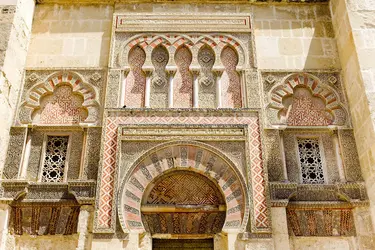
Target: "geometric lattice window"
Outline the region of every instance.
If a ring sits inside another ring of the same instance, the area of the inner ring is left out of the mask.
[[[47,136],[47,142],[42,173],[42,182],[62,182],[64,178],[64,171],[66,168],[67,153],[68,147],[69,136]]]
[[[322,160],[319,147],[319,139],[306,139],[300,138],[297,139],[298,143],[298,149],[302,175],[302,183],[307,184],[324,184],[324,178]]]

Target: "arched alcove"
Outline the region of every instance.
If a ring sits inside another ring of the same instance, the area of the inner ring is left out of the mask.
[[[143,223],[147,232],[154,234],[215,234],[221,232],[225,221],[226,211],[226,205],[224,195],[216,184],[206,176],[197,173],[193,171],[183,170],[171,170],[154,179],[146,188],[143,196],[141,210]]]
[[[221,80],[222,96],[221,95],[222,103],[222,108],[242,108],[241,85],[240,77],[236,69],[238,62],[238,56],[235,50],[230,46],[225,46],[221,53],[221,61],[225,69],[222,76]]]
[[[192,54],[190,50],[184,45],[177,49],[174,59],[178,69],[175,76],[173,83],[173,108],[187,108],[192,107],[193,103],[193,78],[191,73],[189,70],[190,65],[192,61]]]
[[[62,84],[54,89],[53,93],[48,94],[42,97],[40,101],[40,107],[35,110],[32,115],[33,123],[44,124],[77,124],[82,122],[86,120],[88,113],[87,109],[82,106],[84,100],[83,96],[73,92],[72,86]]]
[[[200,183],[205,180],[205,186],[211,189],[209,197],[216,197],[216,212],[225,212],[224,231],[230,229],[241,231],[246,227],[249,216],[249,205],[245,182],[239,171],[230,160],[210,146],[201,146],[194,144],[174,142],[165,144],[151,150],[137,160],[120,183],[120,188],[118,196],[118,210],[120,222],[125,231],[137,231],[143,232],[147,230],[142,219],[142,204],[147,204],[152,205],[153,201],[159,202],[158,198],[150,198],[153,188],[158,186],[164,179],[166,182],[165,176],[172,178],[182,178],[182,175],[173,177],[176,173],[182,173],[185,177],[184,183],[189,177]],[[183,201],[190,202],[195,200],[186,199],[187,193],[174,198],[178,201],[184,203]],[[210,202],[204,202],[200,205],[206,205],[211,206]],[[219,215],[217,223],[221,223],[219,217],[224,219],[223,215]],[[225,211],[218,211],[223,208],[223,205],[227,205]],[[170,199],[163,202],[173,202]],[[211,228],[209,231],[213,232]]]
[[[126,80],[125,93],[125,106],[132,108],[139,108],[144,107],[145,93],[146,77],[142,69],[143,64],[144,64],[146,59],[146,55],[143,49],[139,46],[135,46],[130,50],[128,59],[130,67],[130,71],[128,75]]]

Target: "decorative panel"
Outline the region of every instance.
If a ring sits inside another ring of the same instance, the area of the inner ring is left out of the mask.
[[[301,209],[287,208],[287,218],[290,235],[299,236],[309,236],[307,237],[316,236],[322,237],[333,236],[355,236],[355,228],[352,210],[343,208],[341,209],[322,208],[320,209]]]
[[[27,134],[27,128],[18,128],[12,127],[10,130],[10,139],[7,153],[6,160],[3,172],[3,178],[6,179],[16,179],[18,175],[19,169],[21,166],[22,158],[22,154]]]
[[[152,52],[151,58],[154,69],[151,79],[150,96],[150,107],[155,108],[164,108],[168,107],[168,90],[169,82],[167,76],[167,74],[165,70],[169,60],[169,56],[168,52],[164,46],[158,45]]]
[[[51,95],[47,95],[42,97],[40,103],[40,109],[36,110],[33,114],[33,122],[41,124],[78,124],[85,121],[88,115],[87,109],[82,107],[84,101],[83,97],[77,94],[73,94],[71,87],[66,85],[63,85],[56,87]]]
[[[84,169],[82,178],[84,179],[91,180],[96,180],[99,166],[100,154],[100,144],[101,140],[102,128],[88,128],[87,131],[87,143],[86,147],[85,156]]]
[[[198,97],[199,95],[198,106],[201,108],[217,108],[216,95],[216,87],[215,78],[212,71],[212,68],[215,62],[215,55],[213,50],[208,46],[204,45],[198,52],[198,60],[200,67],[200,72],[198,77],[199,87],[199,92]]]

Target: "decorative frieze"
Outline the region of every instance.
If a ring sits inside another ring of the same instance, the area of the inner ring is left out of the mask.
[[[152,13],[132,14],[130,13],[125,15],[121,14],[116,17],[116,32],[142,32],[146,31],[169,32],[173,31],[186,32],[211,32],[215,31],[226,32],[251,32],[250,16],[245,14],[232,13],[223,15],[217,14],[207,14],[203,13],[197,14],[186,14],[182,15],[170,14],[156,15]]]

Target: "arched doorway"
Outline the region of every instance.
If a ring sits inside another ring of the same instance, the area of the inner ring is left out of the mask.
[[[153,236],[153,249],[157,250],[172,249],[178,249],[183,250],[194,249],[209,250],[213,249],[213,235],[221,232],[225,221],[226,213],[226,205],[224,197],[215,183],[205,176],[192,171],[182,170],[171,170],[157,178],[149,184],[145,191],[141,206],[142,220],[146,230]]]
[[[245,179],[239,170],[235,166],[232,161],[212,146],[199,142],[174,141],[162,144],[150,150],[133,163],[121,181],[118,196],[118,213],[121,225],[125,232],[134,233],[148,233],[154,240],[164,238],[172,239],[177,238],[181,244],[181,239],[203,239],[210,238],[211,242],[214,235],[220,232],[244,232],[249,216],[249,202],[246,193],[246,184]]]

